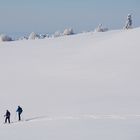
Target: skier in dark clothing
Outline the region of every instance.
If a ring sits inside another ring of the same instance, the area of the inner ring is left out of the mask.
[[[7,118],[5,118],[5,123],[7,123],[7,119],[10,124],[10,117],[11,113],[7,110],[5,115],[3,116]]]
[[[18,114],[18,120],[21,121],[21,114],[23,111],[21,107],[19,105],[16,111]]]

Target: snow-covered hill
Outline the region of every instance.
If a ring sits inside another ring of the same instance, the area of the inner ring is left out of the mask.
[[[1,42],[0,45],[0,114],[0,137],[3,140],[18,140],[19,138],[22,140],[48,140],[113,140],[139,140],[140,136],[139,132],[140,126],[140,85],[139,87],[140,79],[140,43],[139,39],[140,33],[140,28],[129,30],[123,30],[111,31],[103,33],[85,33],[81,34],[56,38],[50,38],[41,40],[27,41]],[[11,119],[14,123],[10,125],[3,124],[4,120],[3,116],[7,108],[11,111]],[[16,123],[17,117],[15,111],[18,105],[22,105],[24,112],[22,118],[24,121]]]

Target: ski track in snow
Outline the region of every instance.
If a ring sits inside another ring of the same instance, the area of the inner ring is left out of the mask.
[[[23,120],[20,122],[32,122],[47,121],[56,121],[71,120],[121,120],[136,119],[140,119],[140,115],[132,115],[134,114],[130,115],[99,115],[89,114],[85,114],[83,115],[77,115],[73,116],[75,115],[67,116],[58,116],[54,117],[46,116],[41,116],[29,118]],[[11,123],[15,124],[13,123],[18,123],[18,121],[13,122],[15,121],[11,122]]]

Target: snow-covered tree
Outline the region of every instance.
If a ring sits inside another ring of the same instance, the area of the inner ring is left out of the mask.
[[[102,24],[99,24],[97,28],[96,27],[95,32],[104,32],[108,31],[108,28],[104,28],[103,29]]]
[[[39,39],[41,37],[39,35],[34,32],[32,32],[29,36],[29,38],[27,39],[32,40]]]
[[[99,24],[97,28],[94,30],[97,32],[103,32],[102,25],[103,24]]]
[[[70,35],[74,34],[73,29],[71,28],[67,29],[65,29],[63,33],[63,35]]]
[[[1,42],[6,41],[12,41],[12,38],[6,35],[2,34],[0,36],[0,40]]]
[[[133,15],[129,14],[128,13],[126,23],[124,29],[131,29],[132,27],[132,16]]]

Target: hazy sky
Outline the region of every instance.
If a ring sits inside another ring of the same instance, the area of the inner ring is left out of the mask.
[[[140,26],[140,0],[0,0],[0,33],[23,32],[32,32],[30,31],[41,32],[52,33],[58,30],[63,30],[64,28],[71,27],[77,32],[86,30],[86,31],[94,29],[99,23],[103,23],[104,26],[110,29],[115,29],[122,28],[125,22],[126,17],[128,13],[133,13],[133,20],[134,26]]]

